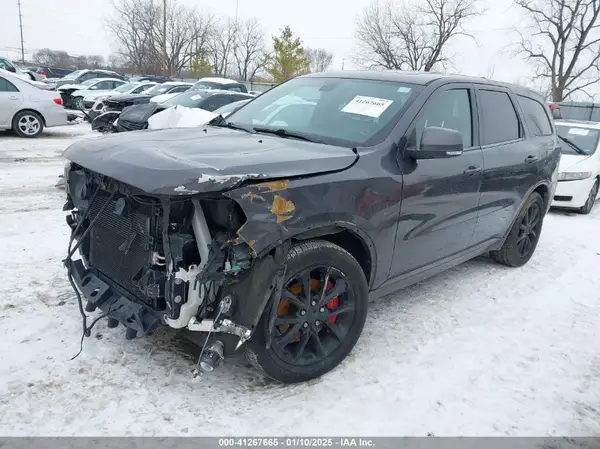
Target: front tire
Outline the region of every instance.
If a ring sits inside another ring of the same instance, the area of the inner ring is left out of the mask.
[[[583,206],[579,209],[579,213],[586,215],[590,213],[591,212],[596,200],[598,193],[599,186],[599,182],[600,181],[596,180],[590,192],[587,200],[584,206]]]
[[[247,345],[246,354],[250,363],[272,379],[285,383],[303,382],[320,377],[333,369],[345,359],[354,347],[362,331],[366,319],[368,304],[368,285],[362,269],[356,260],[344,249],[330,242],[322,240],[311,240],[293,245],[286,258],[287,269],[282,297],[274,300],[279,302],[273,315],[273,299],[267,305],[254,334]],[[271,334],[271,347],[266,347],[269,330]]]
[[[490,251],[491,258],[498,263],[512,267],[518,267],[524,265],[530,260],[534,253],[541,233],[546,207],[540,193],[534,192],[526,201],[500,251]]]
[[[21,111],[14,116],[13,123],[13,129],[20,137],[29,138],[33,138],[37,137],[42,133],[44,126],[42,117],[38,113],[31,111]]]

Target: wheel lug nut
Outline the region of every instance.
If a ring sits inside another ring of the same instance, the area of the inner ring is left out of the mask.
[[[308,323],[306,322],[304,322],[303,327],[306,328],[308,327]]]
[[[325,308],[323,307],[321,307],[320,310],[321,313],[325,312]]]
[[[316,304],[315,300],[314,302],[313,300],[311,303],[312,306],[315,306]]]
[[[306,315],[306,310],[301,310],[300,314],[303,316]]]
[[[317,325],[317,326],[321,324],[319,320],[317,320],[316,322],[315,320],[315,325]]]

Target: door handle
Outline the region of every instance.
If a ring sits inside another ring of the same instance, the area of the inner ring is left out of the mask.
[[[535,162],[539,160],[539,157],[533,155],[529,155],[525,160],[525,162],[530,163],[531,163]]]
[[[464,174],[468,176],[471,176],[482,171],[482,168],[480,167],[474,166],[470,166],[469,168],[464,171]]]
[[[15,96],[12,96],[8,98],[11,100],[18,100],[19,98]]]

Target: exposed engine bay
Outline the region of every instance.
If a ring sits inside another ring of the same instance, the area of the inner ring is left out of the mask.
[[[67,222],[72,231],[66,263],[70,283],[77,294],[83,319],[84,337],[91,334],[85,313],[100,309],[102,314],[99,318],[108,317],[108,327],[115,328],[121,323],[125,326],[127,339],[149,334],[162,325],[194,331],[206,332],[215,337],[202,353],[200,363],[203,370],[210,371],[220,363],[224,353],[238,349],[252,334],[269,299],[277,288],[278,275],[286,250],[284,245],[258,259],[251,247],[236,234],[247,218],[236,201],[217,193],[203,195],[201,199],[196,196],[150,196],[116,180],[72,164],[65,172],[68,198],[63,210],[70,211]]]

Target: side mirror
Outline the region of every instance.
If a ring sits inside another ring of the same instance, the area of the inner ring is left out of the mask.
[[[7,67],[7,71],[14,73],[18,72],[17,71],[15,67],[11,65],[8,65]]]
[[[90,87],[90,90],[96,90],[99,88],[97,86],[94,86]]]
[[[423,131],[420,144],[420,148],[416,149],[407,149],[406,152],[409,157],[416,159],[432,159],[456,157],[462,155],[463,151],[463,136],[461,132],[452,129],[437,127],[426,127]]]

